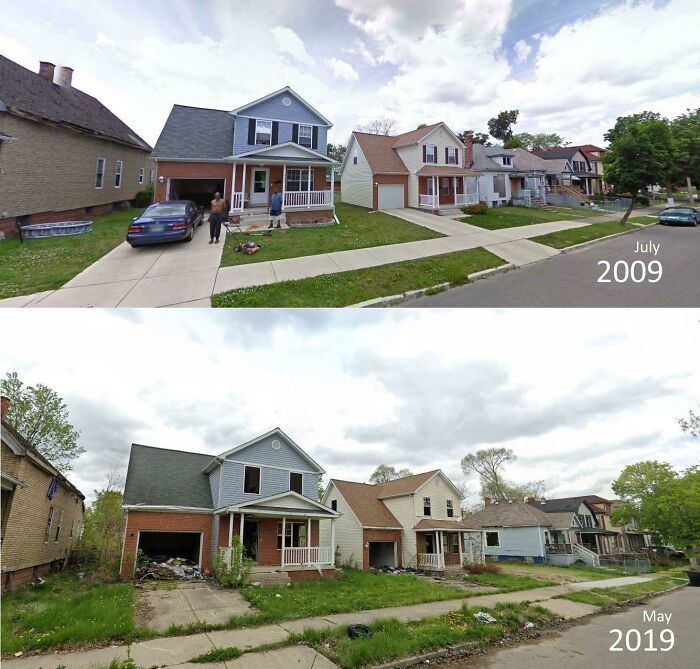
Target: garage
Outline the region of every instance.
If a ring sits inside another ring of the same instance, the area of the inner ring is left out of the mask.
[[[395,568],[397,565],[397,557],[396,542],[369,542],[369,567],[376,568],[388,567]]]
[[[218,192],[224,195],[225,191],[225,179],[217,178],[173,178],[169,179],[167,200],[190,200],[194,201],[199,205],[208,209],[211,201],[214,199],[214,194]]]
[[[404,208],[404,184],[380,184],[378,187],[378,209],[383,210],[389,209]]]
[[[155,562],[163,562],[171,558],[184,558],[196,564],[201,564],[201,532],[175,532],[139,531],[138,549]]]

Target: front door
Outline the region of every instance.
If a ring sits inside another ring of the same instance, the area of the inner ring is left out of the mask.
[[[268,168],[254,168],[252,172],[251,191],[249,200],[251,205],[268,205],[269,180],[269,172]]]
[[[434,536],[431,534],[425,534],[426,546],[426,550],[425,552],[429,554],[436,553],[436,548],[434,540]]]
[[[244,520],[243,535],[243,544],[245,556],[257,561],[258,543],[258,522],[253,520]]]

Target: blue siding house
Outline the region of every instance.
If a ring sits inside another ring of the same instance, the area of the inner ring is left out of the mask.
[[[228,202],[231,215],[244,217],[247,222],[269,219],[267,213],[272,195],[278,192],[282,195],[283,224],[334,223],[333,179],[327,188],[327,173],[337,163],[327,156],[328,130],[333,126],[329,120],[288,86],[266,96],[230,111],[205,109],[175,105],[170,113],[153,152],[157,165],[155,201],[174,199],[191,199],[206,207],[218,190]]]

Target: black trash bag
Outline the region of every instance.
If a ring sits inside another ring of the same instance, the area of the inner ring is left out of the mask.
[[[371,637],[373,633],[372,629],[366,625],[362,624],[352,624],[347,627],[347,633],[350,639],[355,639],[367,637]]]

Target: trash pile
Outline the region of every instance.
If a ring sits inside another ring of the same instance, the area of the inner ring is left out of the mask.
[[[392,575],[397,574],[404,574],[408,573],[415,574],[418,572],[415,568],[407,567],[395,568],[387,566],[382,566],[379,570],[386,574]]]
[[[479,612],[474,614],[474,617],[478,620],[483,623],[490,624],[497,622],[496,618],[485,612]]]
[[[139,582],[147,580],[171,580],[182,579],[189,580],[200,579],[204,578],[201,568],[188,559],[176,557],[174,557],[162,562],[151,562],[144,566],[139,567],[136,571],[137,581]]]

